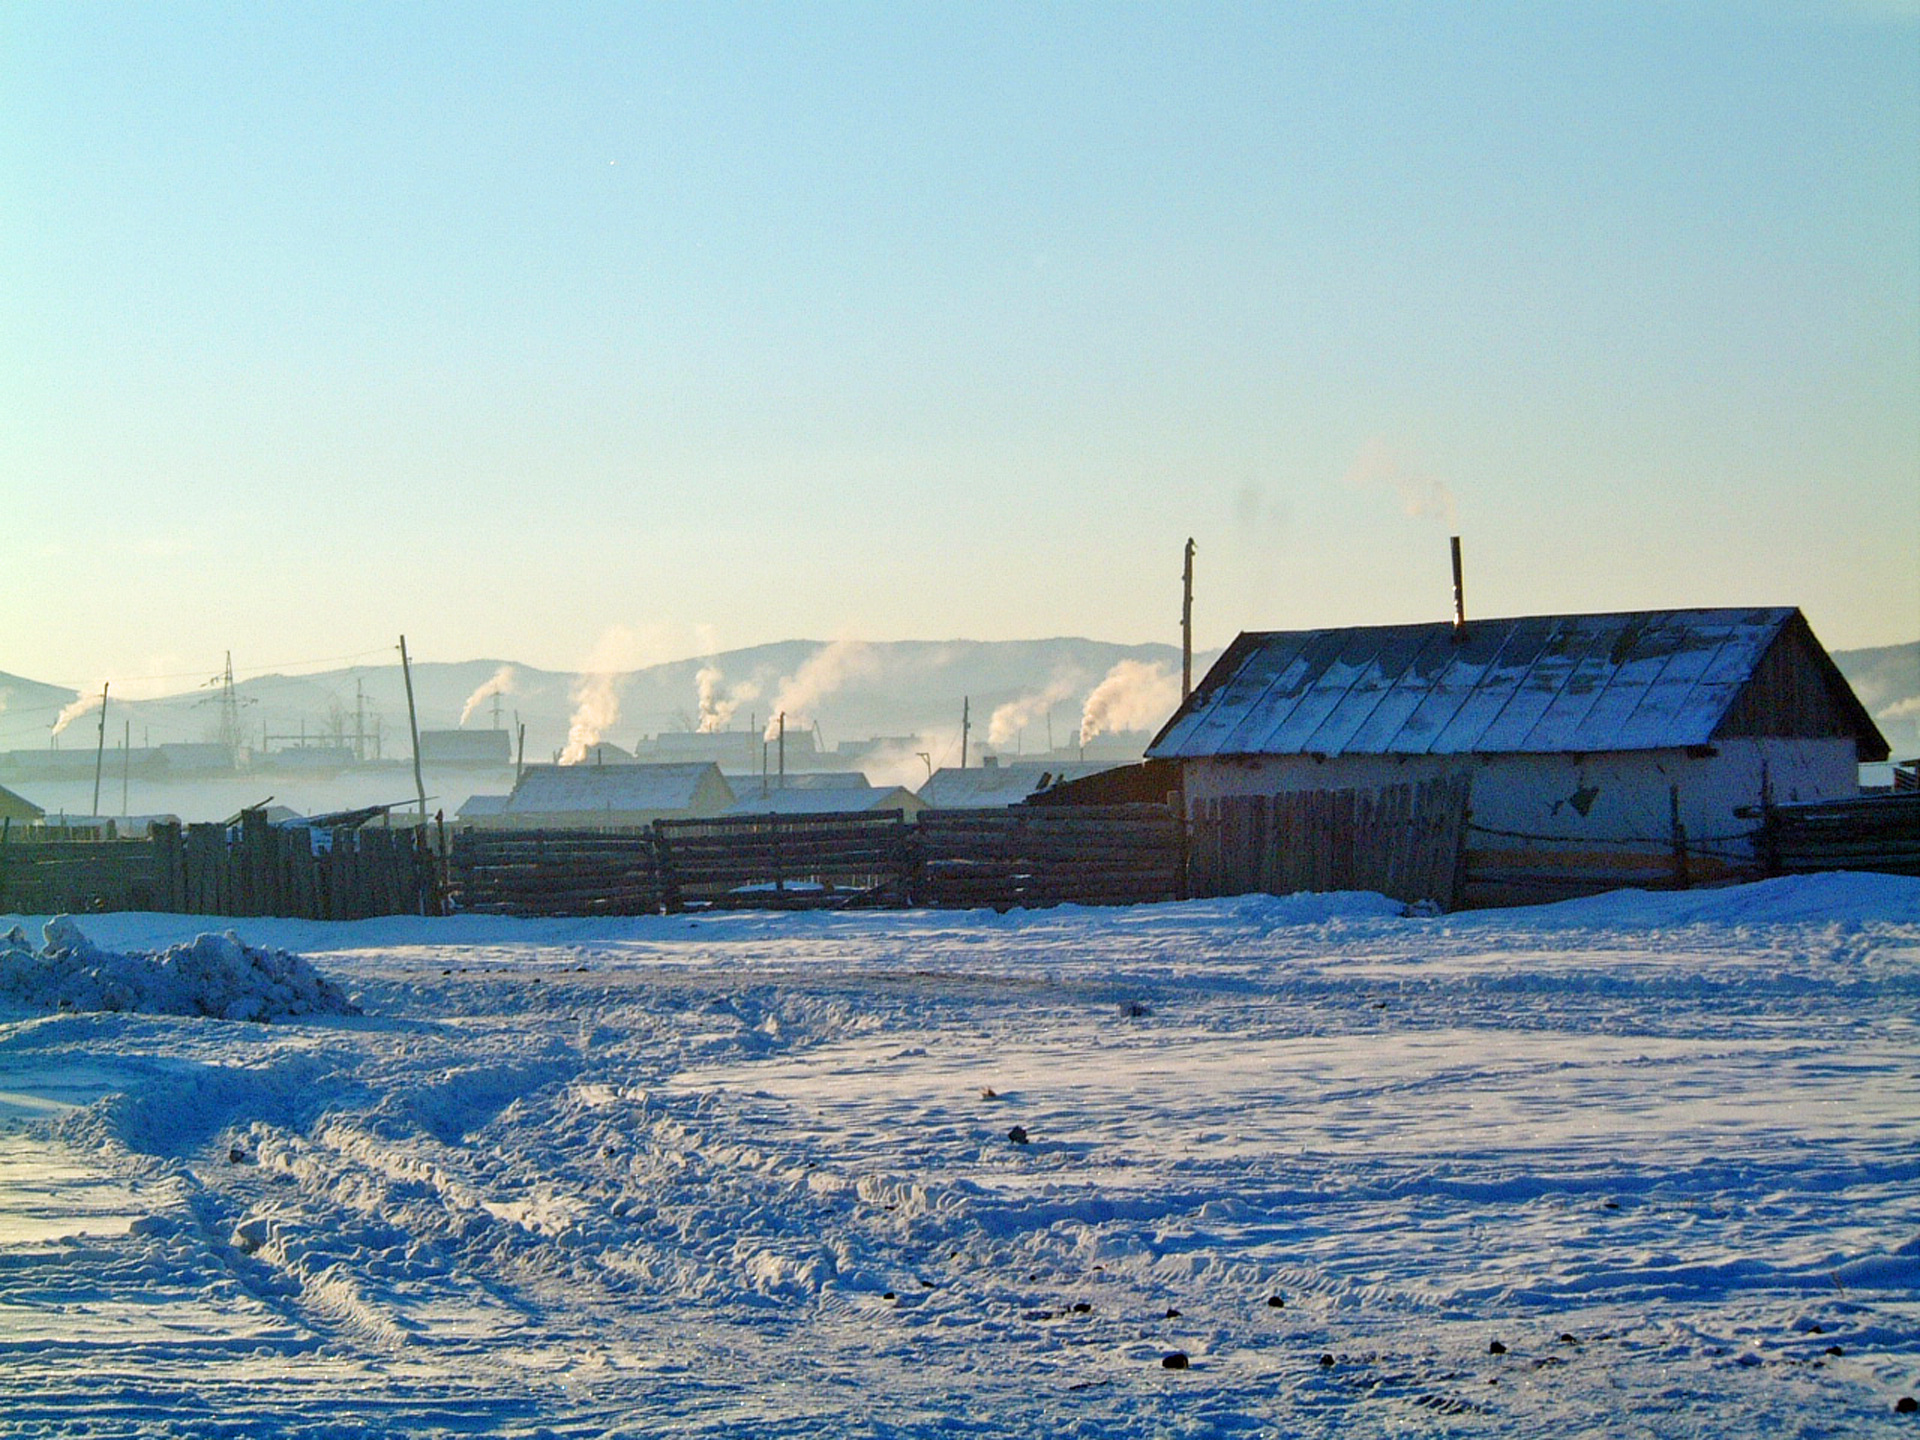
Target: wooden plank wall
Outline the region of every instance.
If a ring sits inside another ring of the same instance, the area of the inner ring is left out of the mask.
[[[1200,800],[1193,806],[1190,869],[1191,893],[1200,896],[1311,891],[1370,890],[1409,902],[1432,900],[1449,909],[1458,905],[1471,778],[1463,775],[1375,789],[1320,790]]]

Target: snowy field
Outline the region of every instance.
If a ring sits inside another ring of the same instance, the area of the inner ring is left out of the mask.
[[[251,1022],[182,1015],[40,1011],[24,979],[0,1005],[0,1432],[10,1436],[674,1435],[679,1436],[1920,1436],[1896,1402],[1920,1391],[1920,881],[1850,875],[1441,918],[1408,918],[1378,896],[1251,898],[1128,909],[547,921],[238,922],[240,940],[299,954],[361,1012]],[[193,940],[204,919],[118,914],[79,922],[106,952],[151,951]]]

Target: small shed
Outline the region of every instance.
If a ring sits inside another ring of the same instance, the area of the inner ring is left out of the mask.
[[[704,818],[722,814],[736,798],[716,764],[681,764],[529,765],[499,810],[465,817],[475,828],[618,830],[644,828],[657,820]]]
[[[1452,807],[1463,867],[1443,902],[1526,902],[1629,885],[1691,884],[1755,873],[1753,807],[1857,795],[1859,763],[1886,758],[1888,746],[1797,608],[1652,611],[1241,634],[1148,748],[1149,757],[1179,762],[1194,837],[1196,891],[1272,887],[1302,873],[1281,851],[1320,853],[1320,874],[1346,854],[1350,876],[1366,877],[1369,852],[1391,848],[1393,829],[1417,830],[1428,844],[1445,828],[1435,808]]]

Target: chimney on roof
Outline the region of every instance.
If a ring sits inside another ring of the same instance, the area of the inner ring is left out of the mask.
[[[1464,603],[1463,572],[1461,541],[1459,535],[1451,536],[1451,550],[1454,616],[1453,623],[1453,640],[1457,645],[1466,639],[1466,623]]]

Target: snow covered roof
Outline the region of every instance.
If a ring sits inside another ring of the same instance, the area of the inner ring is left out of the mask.
[[[763,795],[757,781],[736,781],[735,786],[740,798],[723,813],[732,816],[795,814],[859,813],[898,809],[912,815],[924,807],[924,802],[902,787],[884,788],[872,786],[863,775],[859,786],[771,788]]]
[[[1012,805],[1023,802],[1030,794],[1065,780],[1076,779],[1116,767],[1114,762],[1025,761],[959,768],[945,767],[934,773],[921,787],[918,797],[937,808],[967,808]]]
[[[727,784],[712,762],[665,764],[548,765],[528,766],[500,813],[509,814],[602,811],[640,812],[677,811],[693,807],[704,786]]]
[[[1795,607],[1774,607],[1472,620],[1457,640],[1451,622],[1290,632],[1245,632],[1226,651],[1148,749],[1150,757],[1184,759],[1234,755],[1581,753],[1689,747],[1729,734],[1851,734],[1865,760],[1886,744]]]

